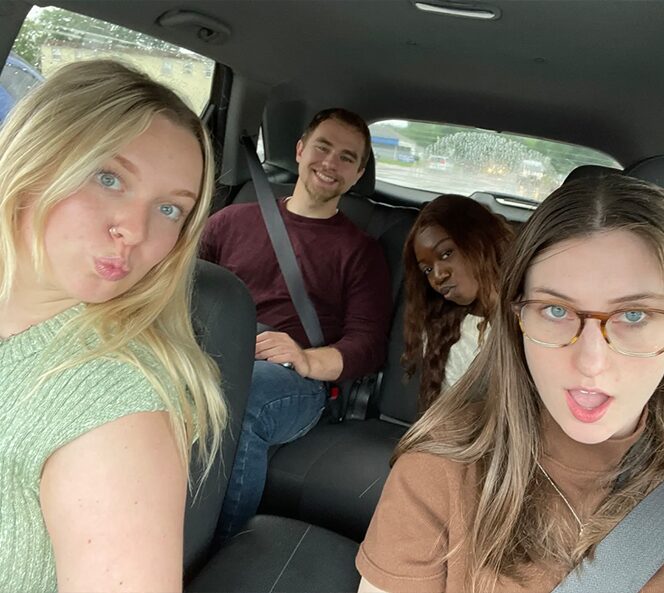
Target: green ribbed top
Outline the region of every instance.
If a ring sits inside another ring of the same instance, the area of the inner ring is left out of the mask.
[[[48,365],[42,356],[63,324],[83,310],[84,305],[79,305],[8,339],[0,342],[0,592],[48,592],[57,590],[53,552],[43,519],[39,502],[40,476],[45,462],[52,453],[70,441],[99,426],[132,413],[166,409],[160,397],[144,375],[133,365],[108,358],[100,358],[65,371],[51,378],[30,396],[26,397],[34,380]],[[142,361],[154,368],[155,361],[143,353]],[[75,345],[67,344],[69,355],[76,352]]]

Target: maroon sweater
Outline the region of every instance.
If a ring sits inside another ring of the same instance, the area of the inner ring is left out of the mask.
[[[343,369],[340,379],[356,378],[379,369],[384,361],[391,315],[391,301],[389,271],[380,245],[358,228],[341,212],[328,219],[308,218],[289,212],[282,200],[279,205],[309,295],[318,314],[326,345],[333,346],[342,353]],[[288,334],[305,349],[310,345],[291,300],[257,203],[230,205],[211,216],[204,231],[200,257],[229,269],[245,282],[255,302],[258,321]]]

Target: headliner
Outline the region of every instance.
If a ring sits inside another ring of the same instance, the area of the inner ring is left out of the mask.
[[[51,4],[122,24],[171,41],[227,64],[236,74],[272,87],[271,101],[305,100],[311,106],[343,105],[362,114],[368,120],[400,118],[448,122],[559,139],[604,150],[625,164],[664,151],[664,118],[659,117],[664,80],[664,3],[655,1],[597,0],[499,0],[489,3],[503,11],[499,21],[480,21],[421,12],[408,0],[151,0],[138,3],[133,0],[60,0]],[[154,23],[161,14],[179,7],[216,17],[230,27],[231,37],[222,45],[209,45],[196,38],[195,30],[167,30]]]

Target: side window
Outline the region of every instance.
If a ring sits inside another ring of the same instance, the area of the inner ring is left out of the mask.
[[[0,76],[0,124],[14,104],[35,85],[65,64],[88,59],[112,58],[132,65],[179,93],[197,113],[202,113],[209,100],[214,61],[187,50],[152,37],[126,28],[57,8],[44,8],[34,7],[26,18]]]

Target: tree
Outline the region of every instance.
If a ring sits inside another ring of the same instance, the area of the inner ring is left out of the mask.
[[[40,50],[43,34],[34,20],[26,20],[23,24],[21,30],[14,43],[13,51],[19,55],[27,62],[34,66],[36,69],[40,69]]]
[[[419,146],[423,148],[433,143],[442,138],[458,132],[460,128],[453,126],[423,122],[409,122],[407,127],[399,130],[400,135],[408,138]]]

